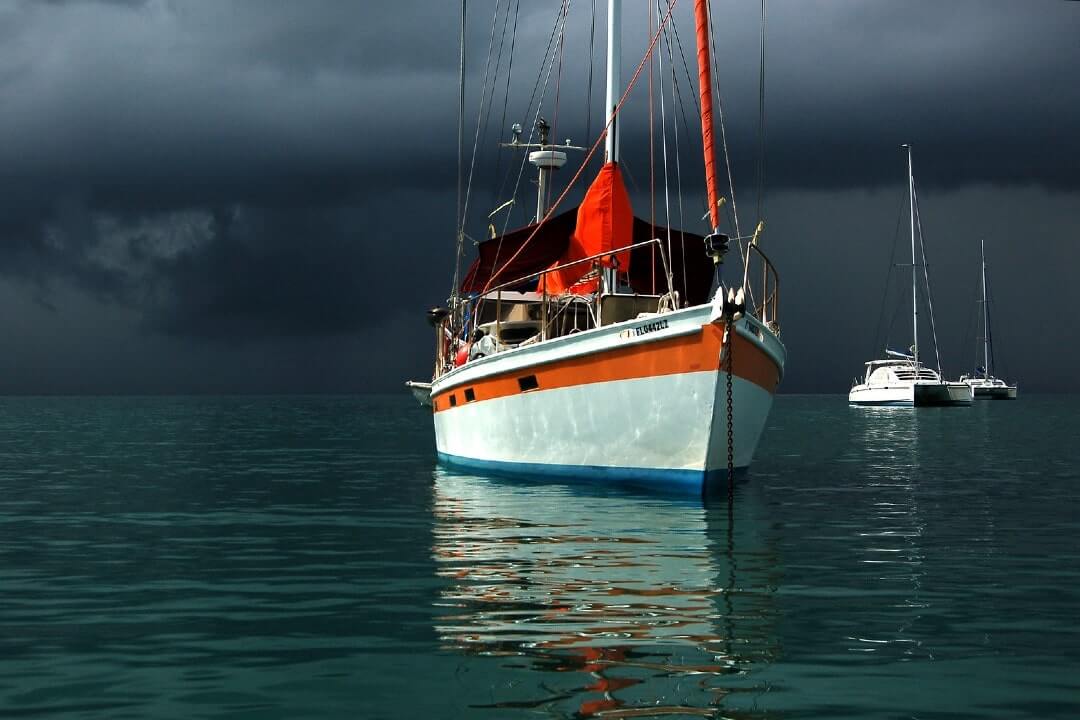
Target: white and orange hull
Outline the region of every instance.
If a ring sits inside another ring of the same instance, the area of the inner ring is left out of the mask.
[[[478,470],[608,481],[700,491],[711,476],[727,473],[727,427],[726,374],[722,369],[724,325],[709,322],[710,306],[704,305],[612,325],[477,359],[436,379],[431,390],[438,455],[444,463]],[[746,469],[753,457],[783,371],[786,351],[775,335],[751,317],[736,322],[733,389],[734,466]]]

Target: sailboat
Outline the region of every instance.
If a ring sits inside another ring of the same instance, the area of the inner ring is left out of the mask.
[[[984,241],[980,241],[981,259],[981,290],[982,298],[981,303],[983,319],[983,365],[976,368],[972,375],[962,375],[959,381],[970,386],[976,399],[1016,399],[1018,388],[1016,384],[1010,385],[1003,380],[995,377],[993,373],[993,362],[992,339],[987,291],[985,250]]]
[[[940,366],[940,355],[937,349],[936,330],[934,334],[935,352],[938,356],[938,367],[934,369],[923,364],[919,359],[918,330],[918,266],[916,251],[916,199],[912,160],[912,147],[906,143],[907,159],[911,238],[912,278],[912,344],[909,352],[886,350],[886,358],[865,362],[865,374],[861,381],[856,381],[849,393],[849,403],[854,405],[927,406],[971,405],[973,397],[972,388],[964,382],[948,382],[943,379]],[[929,300],[929,284],[925,274],[925,259],[923,265],[932,324],[932,305]]]
[[[521,126],[515,126],[512,147],[525,150],[538,173],[537,215],[534,223],[478,244],[478,257],[444,309],[428,312],[436,331],[435,370],[430,392],[438,458],[443,464],[477,471],[627,484],[701,493],[713,479],[750,466],[784,370],[787,352],[779,337],[777,272],[758,243],[761,223],[751,240],[735,237],[743,254],[742,285],[711,289],[715,266],[724,260],[730,239],[721,232],[712,121],[713,90],[707,0],[695,2],[699,93],[710,232],[704,237],[657,226],[634,216],[620,163],[621,108],[631,89],[620,84],[620,0],[608,0],[607,75],[604,127],[592,150],[603,144],[604,162],[578,208],[557,214],[548,202],[551,174],[565,163],[571,146],[550,144],[541,121],[536,123],[540,143],[520,142]],[[669,3],[639,67],[643,68],[672,14]]]

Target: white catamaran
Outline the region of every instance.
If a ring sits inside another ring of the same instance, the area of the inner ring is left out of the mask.
[[[701,492],[709,479],[750,465],[784,369],[786,349],[779,339],[777,274],[758,244],[761,223],[751,240],[736,238],[742,252],[741,285],[711,291],[715,264],[724,258],[729,238],[721,234],[712,120],[713,91],[707,0],[695,0],[699,93],[710,233],[705,237],[661,227],[634,216],[619,161],[620,111],[632,85],[620,85],[620,0],[609,0],[605,126],[592,151],[603,141],[604,163],[577,209],[555,214],[560,199],[549,205],[551,173],[565,163],[569,145],[550,145],[542,118],[534,124],[541,142],[519,142],[520,126],[515,126],[512,147],[529,150],[528,160],[539,170],[536,222],[478,244],[478,259],[454,291],[447,307],[428,313],[436,331],[436,359],[430,393],[438,457],[442,463],[466,469],[617,482]],[[673,2],[658,8],[657,26],[635,79],[670,21]]]
[[[983,346],[983,363],[981,367],[977,367],[972,375],[962,375],[959,381],[970,386],[976,399],[1016,399],[1018,388],[1015,383],[1010,385],[1005,381],[994,376],[994,358],[992,348],[992,339],[987,288],[985,250],[984,241],[980,241],[981,261],[981,303],[983,326],[982,342]]]
[[[912,281],[912,345],[909,353],[886,350],[887,359],[868,361],[862,382],[856,381],[849,393],[849,403],[857,405],[920,406],[970,405],[973,397],[971,386],[962,382],[946,382],[942,377],[936,332],[933,333],[938,365],[937,369],[929,368],[919,360],[918,329],[918,266],[916,251],[916,223],[917,205],[912,164],[912,150],[910,145],[903,145],[907,152],[908,182],[910,210]],[[929,300],[929,284],[926,272],[925,251],[923,251],[924,278],[933,329],[932,305]],[[919,232],[920,247],[923,238]]]

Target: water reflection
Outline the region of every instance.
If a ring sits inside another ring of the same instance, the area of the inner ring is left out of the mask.
[[[442,591],[436,629],[444,648],[486,663],[473,707],[542,709],[558,716],[595,717],[713,716],[722,708],[726,716],[753,717],[756,697],[766,690],[755,673],[780,655],[773,595],[779,563],[763,542],[761,501],[752,483],[737,489],[733,517],[729,519],[726,498],[716,504],[628,495],[601,495],[566,486],[532,485],[438,470],[434,486],[434,557],[447,584]]]
[[[939,433],[945,409],[883,408],[864,408],[855,445],[868,459],[862,472],[866,490],[872,494],[868,512],[855,530],[851,548],[857,555],[860,566],[855,577],[861,579],[868,594],[882,598],[887,604],[877,613],[868,613],[866,617],[881,621],[863,623],[856,632],[846,637],[850,644],[847,650],[878,656],[883,660],[924,658],[933,659],[933,653],[913,631],[931,604],[923,591],[926,569],[924,539],[927,529],[920,506],[920,481],[927,473],[922,454],[922,433]]]

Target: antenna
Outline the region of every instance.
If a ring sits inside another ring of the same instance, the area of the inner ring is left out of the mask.
[[[563,145],[548,144],[548,137],[551,127],[544,118],[540,117],[537,121],[535,127],[539,137],[539,143],[521,143],[522,125],[516,122],[511,126],[512,140],[508,143],[501,143],[502,147],[520,148],[529,150],[528,161],[538,169],[538,188],[536,222],[540,221],[546,213],[546,202],[551,172],[564,166],[567,160],[566,150],[582,151],[587,148],[572,145],[569,137]]]

